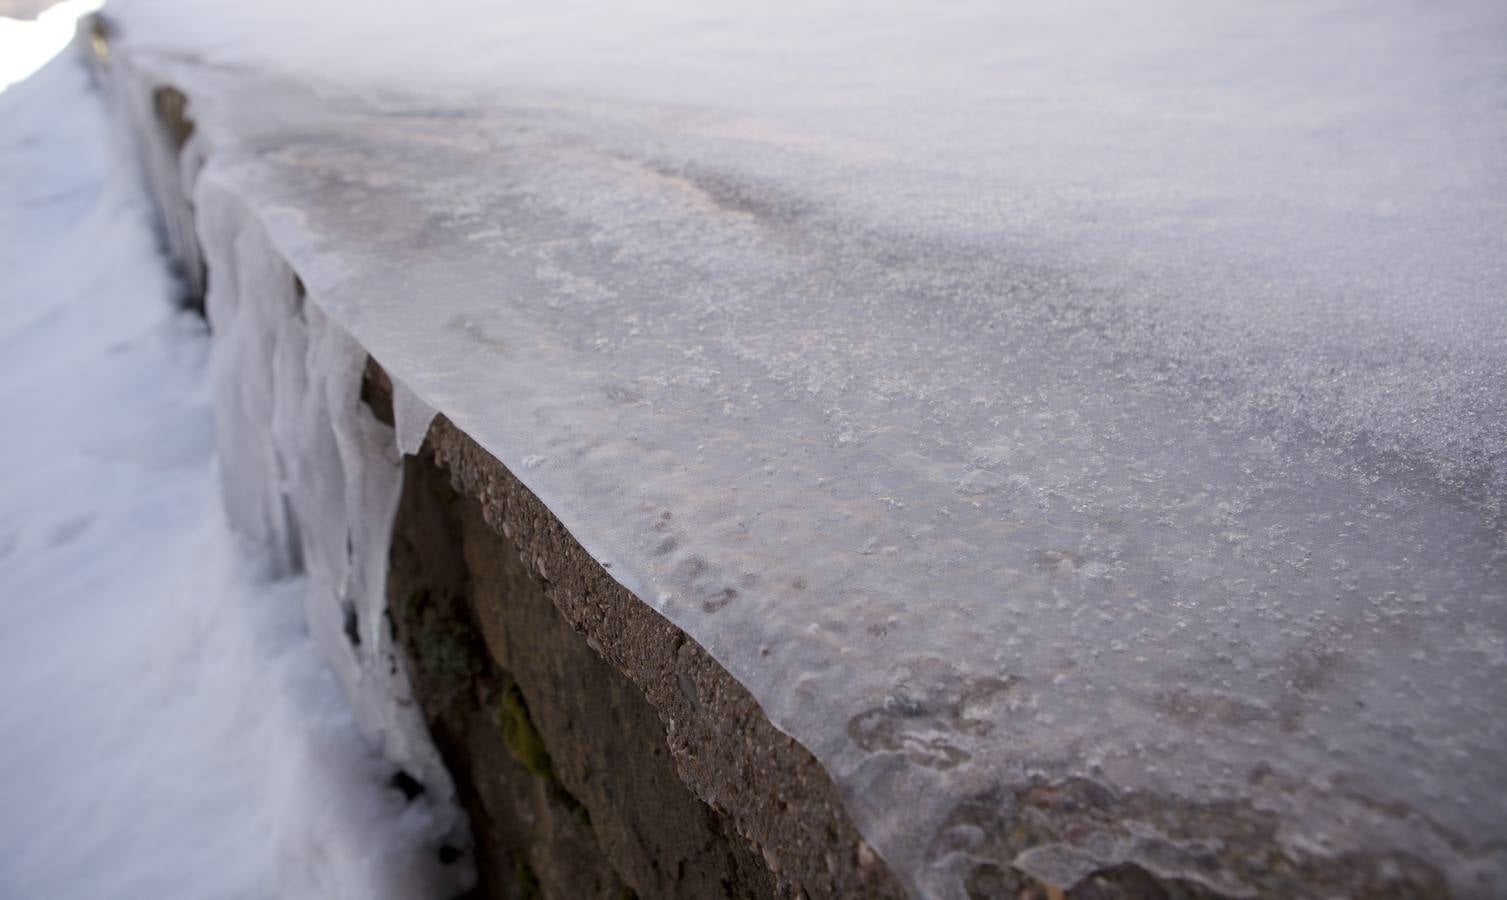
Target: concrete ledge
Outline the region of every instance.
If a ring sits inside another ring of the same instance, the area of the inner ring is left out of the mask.
[[[780,167],[756,139],[677,144],[658,130],[676,112],[611,109],[587,101],[435,108],[428,99],[352,96],[192,59],[115,50],[110,28],[89,34],[94,60],[143,162],[190,302],[203,301],[213,330],[231,515],[310,578],[309,623],[373,739],[404,772],[394,783],[443,822],[440,863],[458,869],[474,862],[481,896],[1488,897],[1501,892],[1502,455],[1489,398],[1441,447],[1419,424],[1417,404],[1357,377],[1329,382],[1290,362],[1381,371],[1393,349],[1393,332],[1362,333],[1354,347],[1147,302],[1109,270],[1061,268],[1053,255],[958,238],[946,229],[916,241],[861,204],[828,208],[770,185]],[[1448,384],[1500,370],[1500,350],[1473,343],[1405,345],[1409,366],[1447,349]],[[1316,280],[1312,302],[1346,314],[1350,284]],[[1246,264],[1221,257],[1228,235],[1214,227],[1206,271]],[[707,145],[748,152],[724,172],[705,158]],[[1362,405],[1361,425],[1323,412]]]

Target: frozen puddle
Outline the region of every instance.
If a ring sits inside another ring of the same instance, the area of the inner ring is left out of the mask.
[[[6,422],[0,458],[0,896],[17,898],[432,897],[451,889],[434,860],[432,817],[387,784],[394,773],[363,741],[304,624],[297,581],[264,578],[253,549],[238,545],[227,529],[217,489],[207,370],[208,341],[202,321],[171,309],[173,286],[157,250],[146,203],[130,170],[115,164],[103,109],[82,67],[66,55],[0,95],[0,421]]]

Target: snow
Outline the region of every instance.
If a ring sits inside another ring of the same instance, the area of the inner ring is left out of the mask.
[[[456,893],[467,873],[438,863],[435,851],[456,825],[443,795],[409,801],[387,782],[398,769],[364,738],[331,669],[310,634],[302,603],[309,579],[291,575],[272,547],[233,532],[221,501],[207,334],[200,318],[172,308],[177,286],[166,272],[133,163],[121,157],[85,68],[70,53],[0,94],[0,372],[0,419],[7,423],[0,458],[0,735],[0,896],[57,898],[152,897],[428,898]]]
[[[1296,858],[1409,852],[1436,863],[1465,896],[1507,891],[1507,852],[1489,838],[1507,828],[1507,594],[1507,115],[1507,5],[1488,0],[1432,5],[1392,2],[1106,4],[712,3],[689,14],[681,4],[263,3],[205,9],[188,0],[122,0],[115,72],[136,91],[169,82],[189,93],[204,168],[180,173],[204,220],[204,252],[285,285],[296,270],[324,321],[374,355],[420,408],[441,411],[511,469],[621,582],[698,640],[832,773],[865,837],[918,894],[959,897],[973,865],[1013,863],[1057,882],[1125,859],[1238,893],[1248,887],[1200,867],[1203,835],[1108,832],[1013,859],[956,817],[1034,780],[1090,779],[1182,811],[1238,798]],[[325,360],[304,372],[348,379],[353,361]]]
[[[102,4],[102,0],[65,0],[27,19],[5,17],[4,7],[0,7],[0,70],[0,92],[29,76],[63,49],[74,37],[76,20],[81,16],[98,9]],[[29,16],[33,10],[24,6],[20,12]]]

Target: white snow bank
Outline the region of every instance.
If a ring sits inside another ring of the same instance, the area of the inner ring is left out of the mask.
[[[299,579],[270,580],[265,560],[232,538],[218,499],[207,373],[208,340],[198,319],[170,309],[173,287],[155,245],[145,202],[135,180],[110,163],[108,130],[82,67],[62,58],[0,96],[0,372],[0,417],[7,425],[0,452],[0,697],[0,897],[434,897],[455,890],[459,875],[434,860],[434,843],[443,831],[423,798],[412,804],[386,784],[394,769],[365,744],[304,623]]]

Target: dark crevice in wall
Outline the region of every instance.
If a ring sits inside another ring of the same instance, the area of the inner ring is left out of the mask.
[[[158,121],[170,139],[172,148],[175,153],[180,153],[195,129],[194,121],[187,116],[187,100],[182,92],[170,86],[160,86],[153,91],[153,107]]]
[[[177,305],[204,316],[207,273],[204,262],[191,236],[174,237],[169,226],[163,240],[172,271],[180,287]],[[152,93],[152,107],[156,122],[166,139],[173,162],[181,165],[182,152],[195,131],[195,123],[188,113],[187,97],[175,87],[165,85],[156,87]],[[191,205],[191,199],[184,196],[184,202]]]

